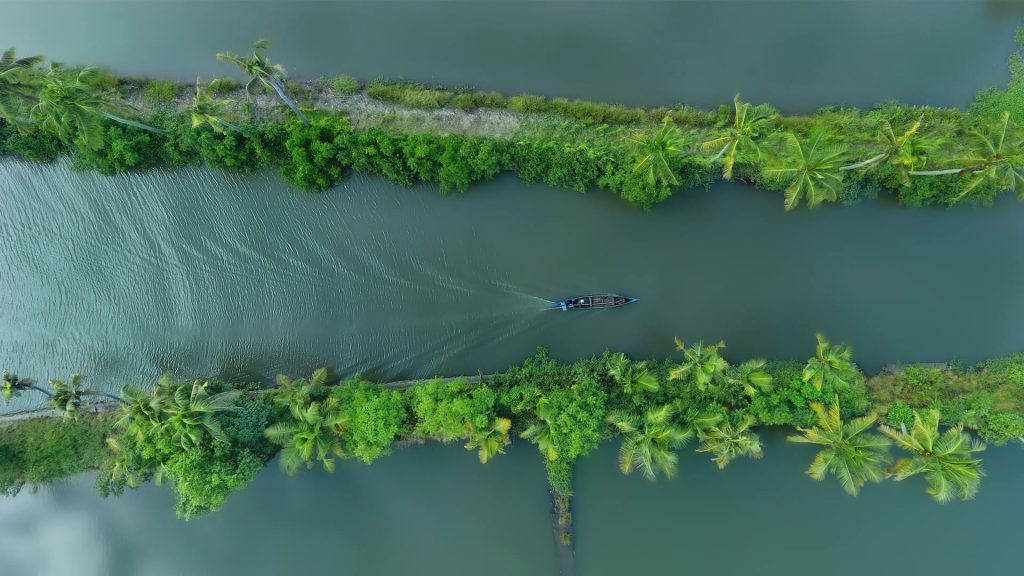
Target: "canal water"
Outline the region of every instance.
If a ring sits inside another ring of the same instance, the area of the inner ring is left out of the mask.
[[[979,358],[1022,350],[1024,206],[1007,197],[991,208],[903,209],[886,200],[784,214],[780,196],[728,183],[680,194],[646,214],[608,195],[528,186],[507,175],[447,198],[430,186],[402,188],[373,177],[354,176],[323,196],[291,190],[273,173],[242,175],[188,168],[109,177],[6,160],[0,164],[0,200],[10,232],[0,237],[0,361],[23,374],[52,378],[76,370],[103,388],[146,382],[162,371],[260,379],[320,366],[381,379],[498,370],[545,344],[562,360],[588,356],[609,347],[640,355],[666,355],[673,338],[727,340],[727,356],[807,357],[817,329],[851,345],[868,371],[890,362]],[[228,71],[212,55],[221,50],[243,51],[258,36],[274,40],[272,56],[303,78],[338,72],[629,103],[718,105],[737,92],[789,112],[831,104],[866,106],[889,97],[920,104],[967,106],[977,89],[1005,82],[1014,28],[1024,21],[1024,3],[1010,1],[924,0],[572,2],[422,1],[355,2],[29,1],[4,1],[0,37],[24,55],[38,52],[72,63],[104,63],[117,72],[189,79]],[[519,447],[485,467],[458,446],[405,448],[369,468],[347,461],[333,476],[312,472],[288,479],[272,466],[217,514],[187,524],[174,519],[170,491],[152,486],[107,502],[96,497],[87,476],[0,502],[0,575],[335,574],[555,574],[557,565],[542,464],[530,447]],[[719,472],[700,455],[684,454],[679,479],[653,484],[617,473],[611,443],[581,462],[575,488],[577,567],[581,575],[668,573],[798,575],[860,573],[1011,573],[1016,565],[1010,539],[1022,511],[1014,494],[1024,467],[1017,447],[987,452],[988,476],[977,501],[940,506],[930,503],[919,482],[873,487],[851,500],[833,483],[815,483],[801,474],[813,453],[769,433],[767,457]],[[642,299],[625,309],[585,315],[542,311],[547,300],[589,291],[616,291]]]

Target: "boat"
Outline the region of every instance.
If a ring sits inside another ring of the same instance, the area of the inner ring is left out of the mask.
[[[608,309],[617,307],[636,302],[637,298],[622,296],[615,294],[598,294],[596,295],[589,295],[577,296],[554,302],[549,309],[566,311],[573,310]]]

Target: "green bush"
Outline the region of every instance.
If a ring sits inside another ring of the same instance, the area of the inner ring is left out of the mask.
[[[361,86],[357,79],[349,75],[341,74],[331,78],[329,82],[332,88],[338,93],[342,95],[348,95],[357,92]]]
[[[542,96],[527,94],[520,94],[522,95],[513,96],[508,99],[507,106],[510,109],[517,112],[543,112],[548,110],[546,98]]]
[[[16,155],[28,160],[38,162],[52,162],[67,151],[67,148],[59,139],[37,130],[21,133],[15,127],[5,123],[0,118],[0,156],[7,154]]]
[[[287,137],[284,144],[287,155],[281,160],[280,172],[288,181],[305,190],[313,192],[322,192],[336,185],[350,164],[351,128],[344,118],[336,116],[327,116],[313,119],[311,125],[306,125],[298,121],[291,121],[287,128]]]
[[[148,132],[143,130],[114,123],[108,123],[103,129],[102,146],[98,149],[93,149],[87,146],[80,140],[76,142],[74,164],[77,169],[90,169],[106,175],[133,170],[149,169],[160,165],[163,161],[163,151],[165,140],[161,135]]]
[[[1016,440],[1024,438],[1024,417],[1018,414],[1003,413],[989,414],[984,420],[978,430],[981,437],[987,441],[1000,446],[1011,440]]]
[[[348,426],[343,436],[347,453],[367,463],[390,453],[393,442],[404,429],[406,408],[403,394],[397,391],[385,389],[357,378],[338,385],[334,392],[349,419]]]
[[[441,383],[439,379],[414,387],[407,392],[408,402],[415,418],[415,424],[411,433],[419,437],[446,442],[468,438],[470,429],[484,430],[494,420],[497,395],[493,389],[486,386],[470,385],[461,380],[449,383]]]
[[[181,91],[181,85],[175,82],[167,81],[151,80],[145,84],[143,91],[143,101],[150,106],[158,106],[172,103],[179,95]]]
[[[914,411],[912,407],[903,402],[896,402],[888,409],[887,420],[888,424],[898,429],[902,425],[908,427],[913,426],[914,416]]]

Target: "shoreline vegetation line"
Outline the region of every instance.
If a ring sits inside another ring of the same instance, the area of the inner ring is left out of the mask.
[[[306,191],[321,192],[331,189],[350,171],[376,174],[406,187],[418,182],[437,183],[443,193],[466,190],[471,184],[511,171],[521,179],[584,192],[595,189],[609,190],[630,204],[648,209],[680,190],[707,187],[719,179],[743,181],[763,190],[781,193],[785,209],[829,203],[848,204],[890,193],[904,206],[990,204],[1001,191],[1024,191],[1024,51],[1010,57],[1011,80],[1005,89],[984,89],[967,111],[884,102],[868,110],[828,106],[806,115],[782,115],[769,105],[744,102],[738,94],[733,103],[708,111],[684,105],[643,109],[588,101],[427,86],[403,81],[377,80],[365,85],[347,75],[304,81],[289,80],[285,69],[267,58],[268,42],[260,40],[247,57],[223,52],[216,57],[244,73],[247,84],[226,77],[190,84],[142,78],[120,78],[94,67],[69,68],[38,56],[19,58],[10,48],[0,62],[0,153],[46,163],[69,154],[77,168],[109,174],[166,166],[201,165],[243,172],[276,168],[288,182]],[[1016,37],[1024,50],[1024,28]]]

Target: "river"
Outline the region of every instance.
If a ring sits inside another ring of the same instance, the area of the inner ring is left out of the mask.
[[[0,165],[0,202],[19,233],[0,236],[0,358],[19,373],[51,378],[76,370],[106,389],[146,381],[161,371],[259,379],[321,366],[382,379],[495,370],[521,359],[542,344],[563,360],[592,355],[608,347],[639,355],[666,355],[672,338],[727,340],[727,356],[807,357],[817,329],[852,345],[866,370],[901,361],[973,360],[1023,349],[1024,206],[1004,197],[994,208],[904,209],[887,200],[784,214],[780,196],[727,183],[680,194],[645,214],[603,192],[583,194],[524,184],[507,175],[445,198],[429,185],[404,189],[372,177],[354,176],[323,196],[291,190],[273,173],[242,175],[186,168],[112,177],[4,160]],[[184,78],[226,71],[212,56],[265,35],[275,42],[272,55],[299,77],[341,72],[640,104],[727,102],[736,91],[792,112],[829,104],[867,105],[885,99],[964,107],[977,89],[1006,81],[1005,61],[1024,10],[1016,1],[690,1],[673,2],[5,2],[0,34],[23,55],[39,52],[73,63],[104,63],[120,73]],[[310,472],[289,480],[272,467],[219,513],[189,524],[174,519],[169,491],[152,487],[106,502],[93,494],[89,477],[0,502],[0,573],[22,575],[279,574],[284,572],[553,574],[557,569],[541,461],[525,446],[485,467],[458,447],[407,448],[369,468],[348,462],[333,476]],[[1024,468],[1017,448],[987,452],[989,473],[977,501],[940,507],[929,502],[918,482],[872,487],[856,500],[801,475],[811,454],[772,435],[762,462],[738,462],[722,473],[698,455],[683,456],[681,478],[652,485],[616,473],[612,445],[580,462],[576,497],[577,564],[581,575],[659,572],[801,574],[861,572],[866,557],[885,573],[1007,573],[1015,565],[1009,535],[1020,513],[1013,482]],[[600,289],[641,297],[629,308],[583,316],[541,311],[545,299]]]

